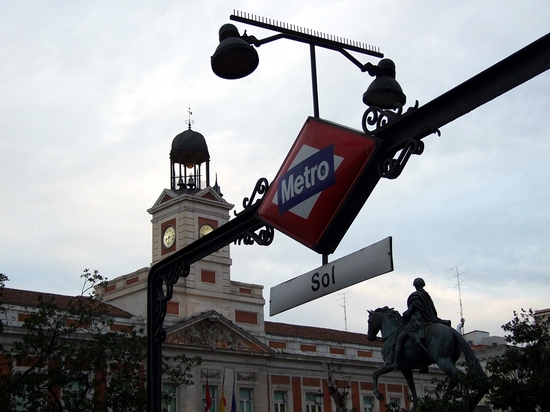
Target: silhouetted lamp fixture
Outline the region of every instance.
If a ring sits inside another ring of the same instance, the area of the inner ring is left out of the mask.
[[[237,79],[245,77],[252,73],[257,67],[259,63],[258,53],[253,46],[258,47],[262,45],[282,38],[309,43],[311,48],[312,72],[312,78],[314,98],[314,115],[318,117],[317,85],[314,46],[324,47],[339,51],[364,72],[368,72],[370,76],[376,77],[363,96],[363,102],[369,106],[373,106],[383,109],[393,109],[396,104],[405,105],[406,98],[399,84],[395,79],[395,64],[389,59],[382,59],[377,66],[370,63],[362,64],[344,49],[348,45],[335,42],[328,47],[326,39],[315,36],[294,31],[290,33],[282,33],[262,39],[247,35],[246,30],[242,37],[239,33],[237,27],[229,23],[223,25],[219,31],[220,44],[211,58],[212,71],[218,76],[225,79]]]
[[[211,59],[211,63],[212,69],[217,76],[226,79],[237,79],[248,76],[255,70],[259,62],[257,51],[246,41],[240,36],[237,28],[232,24],[224,24],[219,31],[219,37],[220,43]]]
[[[319,389],[317,393],[315,395],[315,401],[314,399],[315,405],[322,405],[323,401],[324,393]]]
[[[384,109],[392,109],[397,104],[404,105],[406,101],[406,97],[400,85],[395,79],[396,72],[394,62],[389,59],[382,59],[378,64],[368,71],[371,76],[377,76],[363,95],[363,102],[368,106],[375,106]]]

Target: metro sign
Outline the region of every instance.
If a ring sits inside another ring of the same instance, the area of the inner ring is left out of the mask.
[[[373,154],[380,144],[380,140],[351,129],[317,118],[309,117],[305,123],[277,175],[263,199],[258,211],[258,218],[319,253],[333,253],[333,240],[328,248],[322,245],[322,239],[330,233],[330,226],[334,219],[350,199],[350,195],[358,179],[362,174]]]

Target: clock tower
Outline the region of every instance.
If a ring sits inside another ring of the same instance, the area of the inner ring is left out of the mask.
[[[153,206],[148,211],[152,216],[152,264],[153,264],[211,232],[229,220],[229,211],[235,206],[225,201],[216,180],[214,186],[210,186],[210,157],[204,136],[191,128],[191,122],[189,122],[189,128],[173,138],[170,154],[170,189],[164,189]],[[188,290],[195,289],[199,294],[213,292],[223,293],[230,283],[230,260],[229,246],[226,246],[192,265],[189,276],[180,280],[176,286]]]
[[[210,158],[206,141],[203,135],[192,129],[190,120],[188,129],[173,138],[170,154],[170,186],[162,191],[154,204],[148,211],[152,217],[152,265],[171,255],[228,222],[234,205],[224,199],[216,179],[214,185],[210,186]],[[264,322],[263,310],[265,302],[263,295],[263,286],[231,280],[230,269],[232,262],[230,256],[230,246],[227,245],[191,265],[188,276],[180,278],[173,286],[173,295],[167,306],[164,324],[168,327],[210,311],[214,311],[254,335],[262,335]],[[147,315],[147,282],[149,266],[111,280],[103,292],[106,301],[145,319]]]

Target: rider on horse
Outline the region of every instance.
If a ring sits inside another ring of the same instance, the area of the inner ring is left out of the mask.
[[[422,278],[416,278],[413,282],[413,286],[417,289],[408,297],[407,304],[408,309],[403,314],[403,320],[405,323],[404,328],[397,333],[394,358],[394,369],[400,369],[400,361],[403,343],[409,335],[414,342],[425,348],[424,342],[425,338],[425,326],[432,323],[441,323],[451,325],[450,320],[443,320],[439,318],[433,302],[430,296],[424,289],[425,283]]]

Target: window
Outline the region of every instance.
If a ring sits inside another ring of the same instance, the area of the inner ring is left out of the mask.
[[[374,401],[373,397],[363,395],[363,412],[374,412]]]
[[[242,388],[240,389],[239,390],[239,412],[252,412],[252,389]]]
[[[321,405],[317,405],[315,401],[316,401],[316,393],[314,392],[306,392],[305,397],[305,412],[321,412]]]
[[[274,412],[286,412],[286,399],[287,397],[286,392],[282,391],[275,391],[273,396],[274,402]]]
[[[162,391],[163,389],[163,394],[168,395],[169,395],[170,399],[163,399],[163,403],[162,408],[168,412],[176,412],[177,410],[176,397],[176,389],[172,389],[172,385],[168,384],[163,384]]]
[[[217,388],[218,387],[209,385],[209,389],[210,395],[212,402],[211,408],[207,411],[210,412],[218,412],[217,401]],[[202,392],[202,400],[203,398],[202,407],[200,408],[200,412],[205,412],[206,398],[206,385],[203,385]]]

